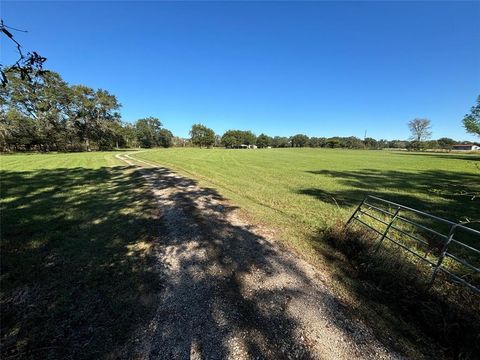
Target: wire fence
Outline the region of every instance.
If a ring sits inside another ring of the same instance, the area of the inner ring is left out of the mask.
[[[367,195],[359,205],[346,224],[347,226],[355,222],[370,229],[380,236],[373,252],[378,252],[384,242],[389,241],[433,268],[429,281],[430,286],[434,282],[439,272],[445,273],[451,280],[464,286],[475,292],[480,293],[480,231],[460,223],[456,223],[412,208],[370,195]]]

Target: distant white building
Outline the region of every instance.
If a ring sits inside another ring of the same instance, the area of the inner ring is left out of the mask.
[[[453,150],[466,151],[478,151],[480,150],[480,146],[476,144],[456,144],[458,145],[453,145],[452,148]]]
[[[232,146],[226,148],[237,149],[257,149],[257,147],[258,146],[254,145],[241,144],[237,146]]]

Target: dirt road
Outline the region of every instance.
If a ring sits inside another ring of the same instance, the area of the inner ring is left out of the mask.
[[[385,348],[365,325],[346,317],[344,307],[322,281],[322,277],[312,266],[277,244],[268,232],[245,223],[236,214],[236,210],[212,189],[202,188],[193,180],[182,177],[168,170],[123,154],[116,157],[132,166],[137,166],[158,200],[160,215],[158,222],[159,240],[156,250],[161,281],[167,285],[162,292],[155,318],[151,323],[139,328],[138,335],[129,351],[129,357],[144,359],[315,359],[400,358],[397,354]]]

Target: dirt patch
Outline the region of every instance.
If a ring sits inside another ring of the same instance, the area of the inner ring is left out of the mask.
[[[314,267],[278,245],[271,237],[274,232],[252,226],[239,217],[236,209],[212,189],[199,187],[195,181],[180,176],[168,170],[126,155],[117,155],[122,160],[138,167],[156,197],[160,211],[159,227],[160,239],[155,249],[164,286],[154,320],[146,326],[140,326],[137,335],[125,349],[126,357],[145,359],[165,358],[172,359],[228,359],[302,359],[401,358],[399,354],[381,344],[365,324],[348,316],[344,304],[327,287]]]

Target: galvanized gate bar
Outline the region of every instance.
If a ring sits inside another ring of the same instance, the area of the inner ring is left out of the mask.
[[[402,221],[412,225],[416,227],[418,227],[424,230],[436,235],[445,239],[448,239],[448,236],[445,235],[438,232],[423,225],[415,223],[415,222],[402,217],[398,217],[398,219]]]
[[[398,217],[398,215],[401,209],[399,208],[397,208],[390,222],[387,226],[374,252],[378,252],[383,241],[387,236],[388,232],[393,224],[393,223]],[[391,238],[388,238],[392,241],[394,241],[390,239]]]
[[[399,232],[400,233],[409,237],[427,246],[428,246],[428,243],[425,241],[414,236],[413,235],[406,232],[392,225],[390,228],[394,230]]]
[[[367,195],[359,205],[347,222],[346,227],[354,221],[358,222],[372,230],[381,236],[375,248],[374,253],[378,251],[385,239],[386,239],[407,251],[430,265],[434,268],[429,282],[430,286],[435,280],[439,270],[446,274],[454,281],[462,284],[473,291],[480,293],[480,288],[472,284],[449,270],[443,264],[446,257],[460,264],[476,273],[480,273],[480,268],[470,263],[465,259],[458,256],[448,251],[451,243],[462,246],[464,250],[480,256],[480,250],[462,242],[454,238],[459,230],[466,232],[480,239],[480,231],[452,221],[384,199],[375,196]],[[430,261],[427,257],[429,251],[423,256],[414,251],[407,246],[388,236],[392,229],[397,232],[423,244],[429,246],[428,242],[421,239],[416,236],[393,225],[394,221],[400,221],[411,225],[415,228],[421,229],[437,236],[443,240],[443,245],[436,262]],[[400,211],[410,212],[437,221],[450,227],[448,235],[443,234],[431,228],[399,215]],[[360,219],[363,214],[374,220],[386,226],[384,231],[380,231],[373,226]],[[380,219],[365,210],[376,211],[391,218],[388,221]],[[395,207],[397,209],[393,213],[378,206],[372,204],[367,200],[373,200],[373,202],[389,206],[389,208]]]
[[[364,201],[364,205],[368,205],[369,207],[374,209],[385,214],[392,216],[394,216],[394,213],[392,213],[388,211],[375,206],[369,203],[365,202]]]
[[[384,221],[360,209],[360,210],[357,211],[360,213],[366,215],[375,220],[383,224],[388,226],[389,225],[391,224],[389,223]]]
[[[431,214],[415,209],[387,200],[374,196],[370,195],[367,195],[364,201],[368,198],[374,199],[380,202],[389,204],[395,207],[399,207],[405,210],[407,210],[436,220],[452,225],[460,225],[449,220],[441,218]]]

